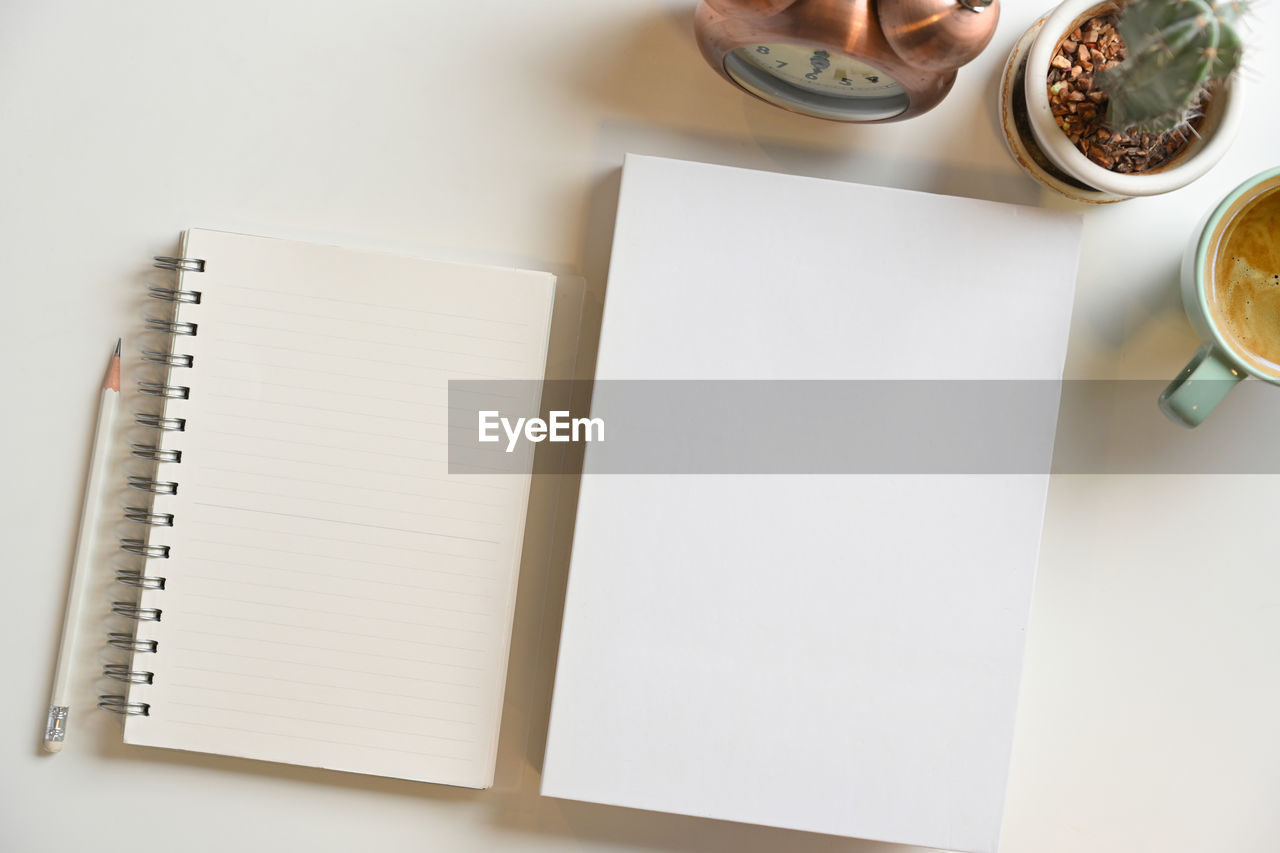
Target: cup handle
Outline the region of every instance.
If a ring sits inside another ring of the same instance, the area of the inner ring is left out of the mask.
[[[1160,409],[1175,423],[1188,428],[1194,428],[1200,424],[1235,385],[1245,377],[1244,372],[1232,366],[1213,345],[1207,344],[1201,347],[1180,374],[1167,387],[1159,398]]]

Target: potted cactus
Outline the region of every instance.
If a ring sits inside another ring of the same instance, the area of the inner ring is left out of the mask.
[[[1222,157],[1234,137],[1242,112],[1242,86],[1236,73],[1244,49],[1239,26],[1248,0],[1130,0],[1124,1],[1066,0],[1023,35],[1008,60],[1001,89],[1001,107],[1007,143],[1015,158],[1033,177],[1065,195],[1082,201],[1105,202],[1168,192],[1199,178]]]

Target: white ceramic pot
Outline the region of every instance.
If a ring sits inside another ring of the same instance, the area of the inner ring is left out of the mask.
[[[1083,201],[1104,202],[1165,193],[1180,188],[1202,176],[1221,159],[1233,141],[1243,114],[1243,92],[1238,74],[1206,103],[1204,122],[1185,150],[1164,166],[1144,173],[1117,173],[1095,164],[1076,148],[1058,126],[1051,111],[1046,82],[1052,56],[1061,37],[1095,15],[1115,8],[1112,3],[1095,0],[1065,0],[1030,28],[1011,53],[1002,88],[1001,109],[1005,115],[1006,137],[1016,160],[1036,178],[1062,193]],[[1063,174],[1056,176],[1037,166],[1033,159],[1022,156],[1033,140],[1011,138],[1014,128],[1010,102],[1016,97],[1025,103],[1025,123],[1019,128],[1023,137],[1028,124],[1037,151]],[[1012,91],[1012,84],[1021,86],[1017,92]]]

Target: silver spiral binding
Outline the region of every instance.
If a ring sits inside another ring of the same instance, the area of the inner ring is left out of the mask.
[[[144,540],[138,539],[126,538],[120,540],[122,551],[153,559],[169,559],[170,546],[159,545],[155,546],[148,545]]]
[[[179,271],[194,272],[204,272],[205,264],[204,259],[180,257],[154,256],[153,261],[156,268]]]
[[[173,418],[147,413],[135,413],[135,421],[138,425],[163,431],[184,431],[186,421],[182,418]]]
[[[193,366],[194,360],[194,356],[187,354],[168,353],[149,350],[144,350],[142,353],[142,360],[151,363],[160,364],[175,367],[184,367],[189,368]]]
[[[146,329],[175,337],[197,335],[197,324],[176,317],[186,307],[202,303],[202,292],[179,287],[149,287],[149,296],[172,304],[176,315],[171,319],[146,317]],[[166,577],[146,574],[144,569],[118,569],[115,573],[115,582],[139,590],[142,595],[166,589]],[[141,381],[137,383],[140,394],[160,399],[166,407],[171,400],[181,401],[190,399],[190,386],[173,383],[171,375],[165,382]],[[98,697],[99,708],[125,716],[149,716],[150,703],[131,701],[128,694],[105,694]],[[107,645],[134,655],[157,653],[157,640],[138,637],[133,633],[114,632],[108,634]],[[162,440],[151,444],[131,444],[131,455],[152,463],[181,464],[182,451],[164,447]],[[154,678],[153,671],[133,668],[132,664],[106,664],[102,670],[105,677],[131,685],[152,685]],[[174,515],[149,507],[127,506],[123,517],[128,521],[149,527],[174,527]],[[114,614],[140,623],[162,621],[162,608],[142,606],[142,602],[114,601],[111,609]],[[170,545],[151,545],[146,538],[127,537],[120,540],[120,550],[149,560],[170,558]],[[129,487],[155,496],[175,496],[179,483],[156,476],[131,476],[127,477]],[[185,418],[144,412],[135,414],[136,425],[163,432],[184,432],[187,426]],[[142,360],[168,369],[193,367],[194,355],[144,349]],[[202,273],[205,267],[204,259],[157,256],[154,261],[156,267],[181,273]]]
[[[99,695],[98,708],[124,716],[149,716],[150,703],[138,702],[129,702],[126,696],[118,694]]]
[[[131,444],[131,453],[134,457],[156,462],[163,462],[180,463],[182,454],[180,450],[170,449],[164,449],[154,445],[138,444]]]
[[[112,612],[117,615],[140,622],[160,622],[163,610],[156,608],[143,608],[133,602],[114,601],[112,605]]]
[[[125,507],[124,516],[126,520],[154,527],[172,527],[174,516],[168,513],[157,513],[142,507],[131,507]]]
[[[159,576],[148,576],[137,570],[128,570],[122,569],[116,571],[115,582],[128,586],[142,589],[161,590],[165,589],[166,578]]]
[[[145,321],[148,330],[169,334],[187,336],[196,336],[198,327],[196,323],[171,321],[158,318],[148,317]]]
[[[156,287],[149,287],[149,296],[169,302],[192,304],[200,304],[202,297],[202,293],[197,291]]]
[[[154,640],[137,639],[132,634],[113,632],[108,634],[108,645],[122,650],[140,653],[155,653],[158,648],[158,642]]]
[[[177,482],[167,481],[156,481],[143,477],[132,475],[128,477],[128,485],[136,490],[162,495],[176,495],[178,486]]]
[[[153,684],[154,673],[143,670],[131,670],[128,665],[120,664],[108,664],[103,667],[103,675],[108,678],[126,683],[141,684]]]
[[[143,395],[168,399],[189,399],[191,389],[187,386],[176,386],[144,381],[138,381],[139,392]]]

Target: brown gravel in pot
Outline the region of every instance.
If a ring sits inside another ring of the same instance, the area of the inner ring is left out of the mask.
[[[1156,168],[1172,159],[1188,144],[1201,119],[1192,120],[1190,129],[1186,126],[1164,133],[1123,133],[1110,128],[1105,121],[1108,99],[1106,93],[1094,87],[1094,74],[1099,70],[1123,60],[1126,54],[1125,46],[1116,29],[1116,15],[1109,14],[1089,19],[1061,40],[1053,56],[1047,82],[1051,109],[1059,126],[1077,148],[1088,158],[1102,167],[1120,173],[1140,172]]]

